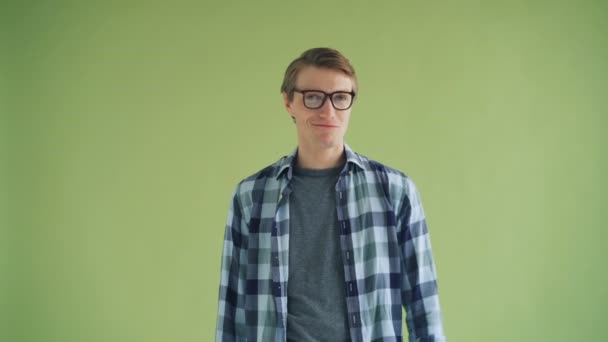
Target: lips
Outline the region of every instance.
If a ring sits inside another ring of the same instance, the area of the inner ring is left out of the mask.
[[[339,127],[337,125],[327,124],[317,124],[313,123],[313,126],[329,128],[335,128]]]

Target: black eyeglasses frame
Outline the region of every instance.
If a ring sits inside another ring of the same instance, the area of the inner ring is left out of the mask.
[[[334,109],[339,110],[347,110],[351,108],[354,102],[356,94],[352,89],[350,92],[342,91],[336,91],[331,93],[327,93],[321,90],[311,89],[300,89],[294,88],[293,91],[303,94],[302,98],[303,104],[306,108],[311,109],[317,109],[322,107],[327,99],[329,98],[332,105]],[[308,92],[312,92],[321,93],[325,95],[318,107],[311,107],[307,106],[305,101],[306,93],[310,93]],[[347,94],[351,95],[351,101],[348,107],[342,109],[335,106],[333,98],[334,94]]]

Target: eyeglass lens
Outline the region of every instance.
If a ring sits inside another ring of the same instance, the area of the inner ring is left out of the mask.
[[[323,92],[309,91],[304,94],[304,105],[309,108],[312,109],[320,108],[324,103],[326,96]],[[344,110],[350,107],[352,100],[352,94],[345,92],[339,92],[331,94],[331,101],[336,109]]]

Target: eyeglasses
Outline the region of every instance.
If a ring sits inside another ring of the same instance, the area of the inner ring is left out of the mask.
[[[355,95],[354,91],[347,92],[343,91],[338,91],[330,93],[326,93],[322,91],[318,90],[304,90],[294,89],[294,91],[303,94],[303,103],[306,108],[313,109],[317,109],[323,106],[327,98],[329,98],[332,105],[336,110],[345,110],[349,109],[352,105]]]

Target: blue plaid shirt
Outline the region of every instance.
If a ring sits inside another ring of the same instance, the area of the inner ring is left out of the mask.
[[[402,306],[406,311],[406,322],[410,341],[445,341],[438,295],[436,273],[426,221],[418,192],[413,182],[404,174],[354,152],[345,144],[346,161],[335,187],[337,213],[344,269],[347,309],[351,340],[360,342],[375,341],[402,341]],[[296,149],[293,153],[240,182],[235,189],[228,215],[222,255],[216,337],[216,341],[286,341],[287,293],[289,266],[289,200]]]

